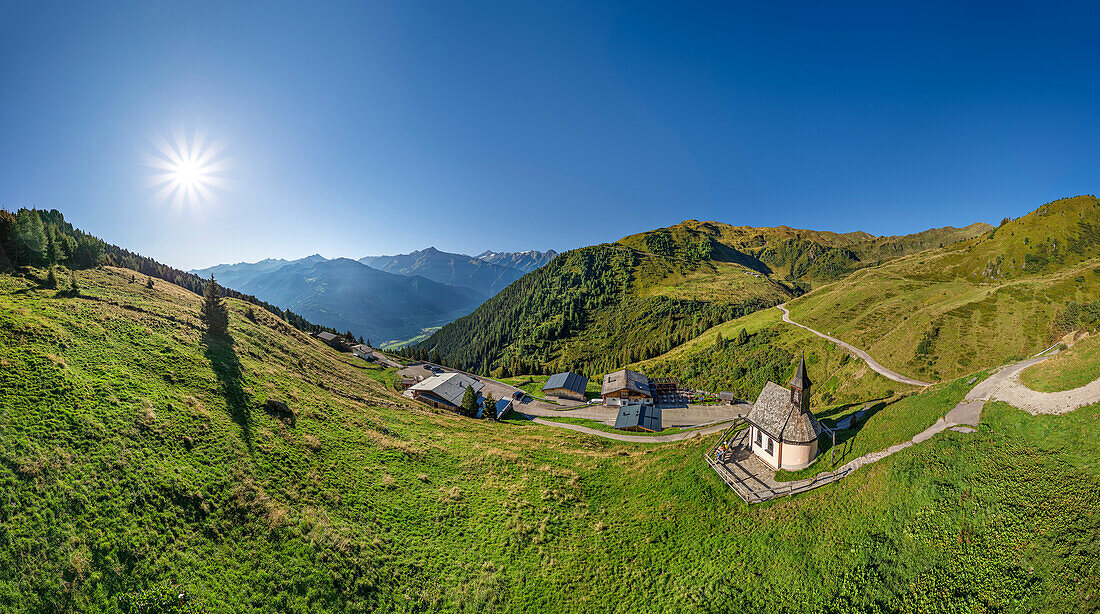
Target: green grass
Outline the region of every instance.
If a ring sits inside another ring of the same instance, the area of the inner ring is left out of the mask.
[[[425,328],[418,334],[410,339],[400,340],[393,340],[380,344],[379,348],[385,350],[394,350],[402,348],[409,345],[414,345],[426,339],[442,327],[439,326]]]
[[[997,229],[996,233],[905,257],[880,266],[868,268],[790,302],[791,318],[865,349],[881,363],[901,373],[929,381],[941,381],[1040,352],[1063,334],[1054,324],[1069,302],[1090,303],[1100,295],[1100,205],[1093,197],[1079,197],[1048,204]],[[1043,252],[1051,256],[1042,266],[1027,265]]]
[[[701,455],[719,436],[660,445],[619,442],[513,421],[490,423],[424,410],[388,391],[354,362],[263,313],[256,324],[243,317],[244,304],[230,300],[232,345],[204,338],[196,318],[199,297],[165,283],[152,290],[128,282],[129,271],[78,271],[86,297],[67,299],[19,277],[0,275],[0,612],[112,612],[122,597],[172,581],[209,612],[778,612],[1055,612],[1096,610],[1100,593],[1100,472],[1096,406],[1059,416],[1035,417],[994,403],[986,408],[977,435],[949,432],[867,467],[838,484],[756,506],[746,506],[705,463]],[[298,412],[293,424],[258,407],[269,396],[284,399]]]
[[[1042,392],[1056,392],[1070,390],[1083,386],[1100,377],[1100,335],[1092,335],[1078,342],[1074,346],[1024,370],[1020,375],[1021,382],[1031,389]]]
[[[898,399],[892,398],[869,402],[870,413],[851,428],[836,431],[836,451],[831,455],[832,439],[822,436],[819,456],[812,465],[797,471],[777,471],[776,480],[788,481],[812,477],[822,472],[834,470],[861,456],[883,450],[893,445],[908,441],[934,424],[956,406],[974,386],[989,376],[989,371],[960,378],[950,383],[934,385],[922,393]],[[864,402],[830,408],[815,415],[826,425],[832,427],[846,416],[862,409]]]
[[[782,322],[780,310],[773,308],[760,311],[713,327],[698,337],[658,357],[638,363],[632,367],[653,376],[676,376],[683,384],[713,392],[728,390],[750,401],[754,400],[768,379],[784,386],[788,382],[801,355],[805,355],[810,376],[815,385],[811,388],[814,407],[826,407],[839,404],[850,404],[916,390],[916,387],[892,381],[869,369],[865,363],[830,342],[791,324]],[[734,342],[743,329],[751,338],[748,343],[740,344]],[[723,350],[716,347],[720,335],[723,340]]]

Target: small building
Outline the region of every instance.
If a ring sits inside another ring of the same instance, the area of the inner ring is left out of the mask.
[[[412,377],[401,377],[401,386],[403,390],[407,389],[416,384],[418,380]]]
[[[626,403],[635,402],[650,405],[654,403],[654,392],[648,378],[643,374],[625,369],[604,376],[601,388],[601,396],[606,406],[620,406]]]
[[[476,394],[485,386],[476,379],[461,373],[445,373],[427,378],[409,387],[411,393],[414,399],[436,408],[456,411],[460,409],[467,387],[472,387]],[[479,405],[482,400],[479,393],[478,401]]]
[[[351,349],[352,353],[358,357],[368,361],[373,361],[375,357],[373,349],[364,344],[352,345]]]
[[[738,399],[733,392],[726,391],[722,391],[718,393],[718,399],[720,403],[728,405],[736,403]]]
[[[615,425],[615,429],[643,432],[660,432],[662,428],[662,410],[652,405],[631,402],[622,405],[617,416]]]
[[[804,359],[801,360],[789,385],[789,389],[768,381],[745,420],[750,424],[749,444],[753,453],[774,469],[797,470],[808,466],[818,455],[818,438],[824,430],[810,409],[810,388],[812,384],[806,372]]]
[[[542,388],[542,390],[545,395],[582,401],[586,400],[585,393],[589,379],[579,374],[568,372],[554,374],[550,376]]]
[[[333,347],[337,347],[342,344],[342,337],[326,331],[323,331],[316,334],[316,338]]]

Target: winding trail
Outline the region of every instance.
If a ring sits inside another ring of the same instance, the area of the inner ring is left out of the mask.
[[[987,401],[1002,401],[1033,415],[1047,414],[1060,415],[1084,406],[1100,402],[1100,378],[1078,388],[1064,391],[1047,393],[1035,391],[1029,388],[1020,381],[1020,374],[1029,367],[1043,361],[1055,353],[1051,353],[1015,363],[1002,367],[988,378],[974,387],[966,396],[963,402],[951,412],[955,412],[967,402],[982,405]]]
[[[783,321],[802,328],[814,334],[837,344],[863,360],[871,369],[892,380],[902,383],[924,387],[930,386],[931,383],[908,377],[891,370],[874,360],[867,352],[834,337],[825,334],[790,319],[790,315],[785,303],[776,306],[781,310]]]

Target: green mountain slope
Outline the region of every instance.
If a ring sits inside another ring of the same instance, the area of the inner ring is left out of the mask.
[[[391,375],[329,349],[258,308],[250,320],[245,303],[229,299],[233,345],[205,338],[197,322],[198,296],[169,284],[130,283],[130,271],[108,267],[76,272],[81,296],[41,287],[42,269],[0,276],[0,608],[5,612],[128,612],[128,597],[150,589],[208,612],[583,612],[966,611],[1084,611],[1097,607],[1100,470],[1083,460],[1100,456],[1093,428],[1100,409],[1088,407],[1065,416],[1035,418],[1000,405],[987,408],[979,436],[948,432],[861,470],[851,478],[807,494],[749,508],[706,466],[701,454],[716,438],[662,445],[613,442],[520,421],[490,424],[412,406],[379,383]],[[917,406],[931,419],[947,410],[965,388],[954,385],[944,394],[879,410],[865,436],[889,444],[890,426]],[[286,400],[297,412],[293,422],[267,413],[260,405],[269,396]]]
[[[677,225],[625,237],[617,242],[570,251],[523,278],[464,318],[448,325],[420,344],[423,349],[437,350],[450,363],[477,371],[528,372],[563,369],[579,370],[592,375],[639,360],[655,357],[698,335],[715,324],[784,301],[816,285],[842,277],[879,261],[926,249],[925,245],[975,236],[988,228],[977,224],[965,229],[944,228],[905,237],[877,238],[861,232],[843,234],[778,227],[774,228],[737,227],[715,222],[689,220]]]
[[[551,368],[596,373],[619,365],[659,354],[722,321],[784,300],[792,295],[790,289],[763,276],[751,276],[752,259],[705,239],[702,244],[676,240],[657,248],[658,253],[631,248],[628,243],[598,245],[563,253],[545,266],[521,278],[467,316],[447,325],[420,344],[423,348],[438,350],[448,363],[475,371],[538,372]]]
[[[900,372],[928,379],[946,379],[1042,351],[1067,331],[1060,320],[1069,303],[1090,303],[1100,296],[1100,205],[1094,197],[1085,196],[1052,202],[1019,219],[1006,221],[991,233],[939,249],[919,253],[861,271],[791,302],[790,307],[794,319],[869,350],[879,361]]]
[[[866,364],[835,345],[800,328],[784,322],[778,309],[766,309],[718,325],[669,352],[633,366],[652,377],[675,376],[685,385],[709,391],[729,391],[750,402],[754,401],[768,380],[786,385],[800,356],[805,356],[809,375],[814,384],[811,390],[814,406],[822,410],[829,406],[859,403],[914,391],[914,387],[889,380],[868,368]]]

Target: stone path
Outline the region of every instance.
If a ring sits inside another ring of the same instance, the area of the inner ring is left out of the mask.
[[[867,352],[838,339],[815,330],[790,319],[790,315],[785,303],[776,306],[782,311],[782,319],[786,322],[802,328],[818,336],[833,342],[865,361],[871,369],[894,381],[924,387],[932,384],[905,376],[891,370],[874,360]]]

